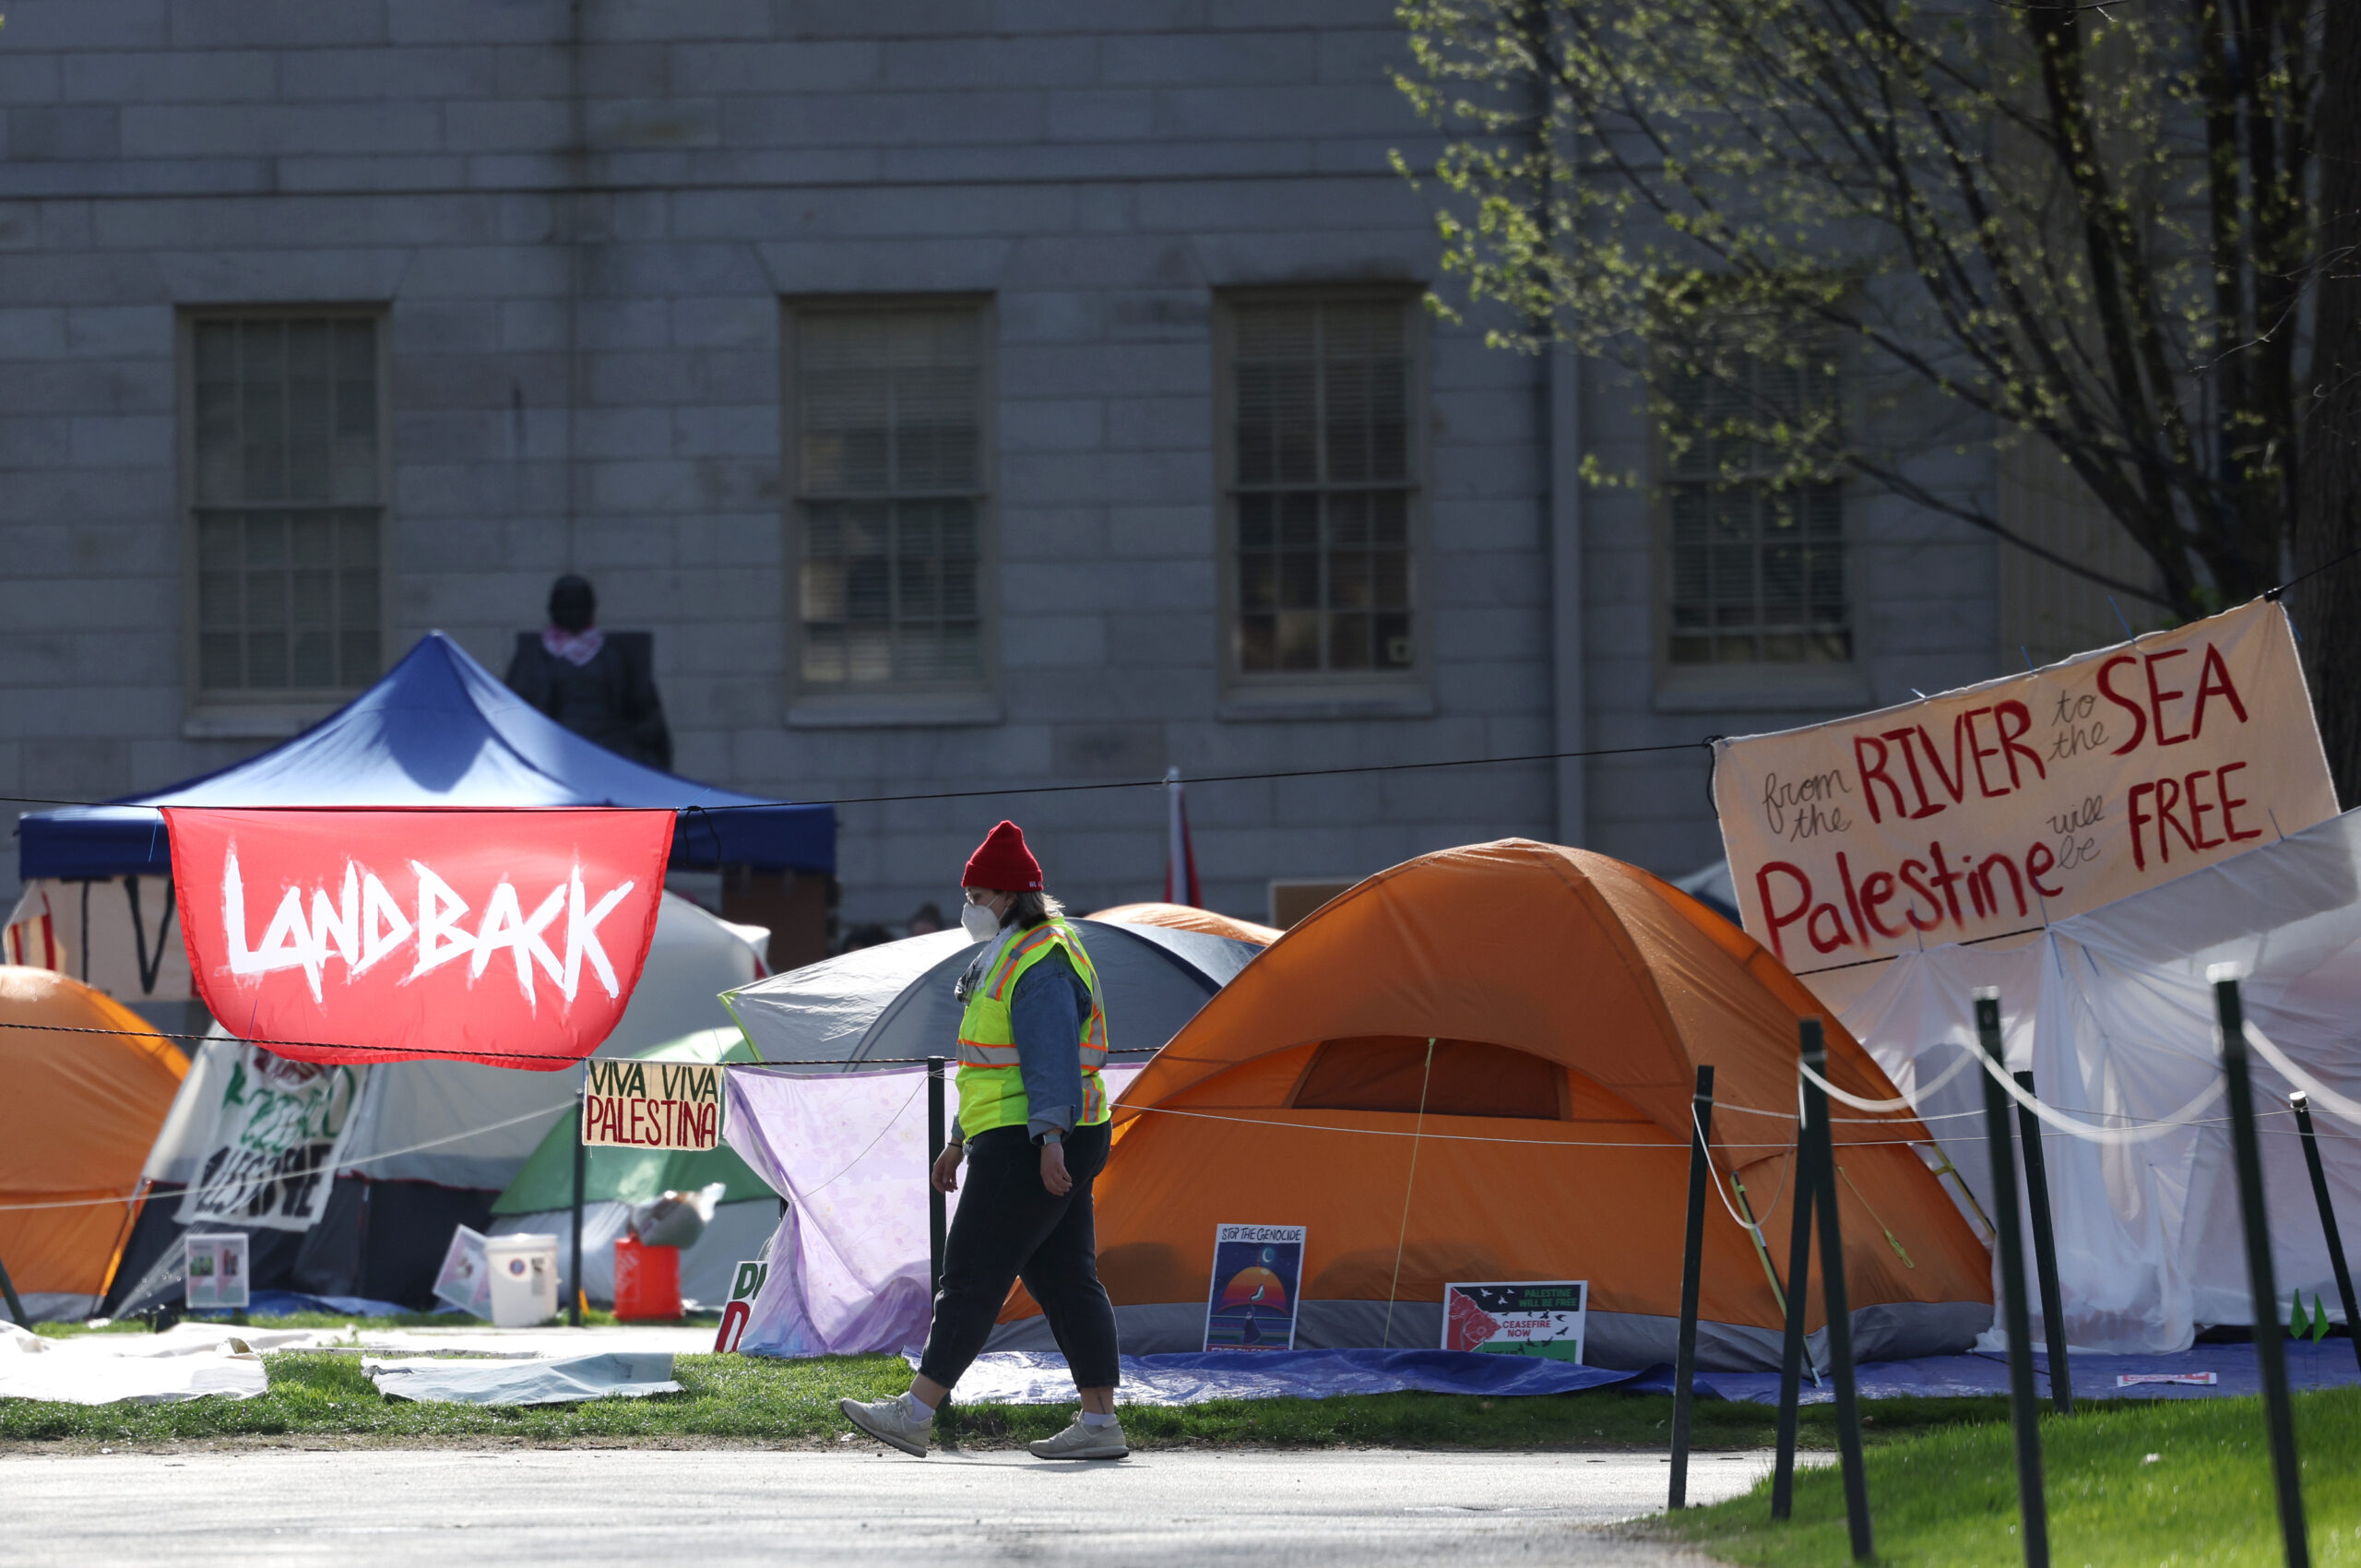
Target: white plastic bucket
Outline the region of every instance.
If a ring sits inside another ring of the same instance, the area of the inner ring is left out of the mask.
[[[513,1234],[488,1238],[484,1243],[492,1320],[497,1327],[530,1327],[545,1322],[558,1312],[558,1238],[552,1235]]]

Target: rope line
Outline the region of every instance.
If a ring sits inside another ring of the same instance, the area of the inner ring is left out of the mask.
[[[2261,1054],[2271,1065],[2319,1107],[2346,1122],[2361,1125],[2361,1104],[2319,1083],[2289,1058],[2249,1020],[2245,1024],[2244,1032],[2248,1043]]]
[[[1151,779],[1115,780],[840,797],[800,802],[763,801],[688,807],[644,806],[520,806],[496,809],[522,812],[585,810],[678,813],[691,809],[708,814],[793,805],[841,806],[991,798],[1005,796],[1167,788],[1168,780],[1160,776]],[[1537,763],[1711,748],[1713,737],[1697,740],[1645,745],[1442,759],[1418,762],[1270,770],[1204,776],[1184,780],[1192,787],[1197,785]],[[101,801],[0,794],[0,802],[65,807],[161,810],[134,798]],[[435,810],[439,807],[287,805],[267,808],[280,811]]]

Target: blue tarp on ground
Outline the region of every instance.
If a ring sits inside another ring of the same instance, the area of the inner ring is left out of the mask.
[[[111,804],[30,813],[18,824],[21,879],[171,875],[170,853],[158,806],[617,806],[671,809],[681,814],[671,853],[675,868],[742,863],[766,870],[833,871],[836,825],[833,807],[766,801],[650,769],[577,736],[528,706],[443,633],[428,634],[378,683],[321,722],[273,750],[215,773]]]
[[[1574,1365],[1541,1358],[1439,1350],[1333,1349],[1159,1355],[1121,1358],[1122,1403],[1152,1406],[1191,1405],[1216,1399],[1304,1398],[1410,1391],[1501,1396],[1547,1395],[1616,1385],[1630,1393],[1670,1393],[1673,1369],[1661,1365],[1639,1372]],[[2257,1395],[2260,1388],[2250,1345],[2208,1345],[2172,1356],[2086,1356],[2069,1360],[2074,1396],[2081,1399],[2217,1397]],[[1857,1381],[1862,1397],[2007,1396],[2009,1372],[2005,1358],[1969,1355],[1861,1365]],[[1062,1357],[1054,1352],[993,1352],[981,1356],[956,1386],[961,1403],[1049,1404],[1071,1402],[1074,1388]],[[2290,1384],[2297,1390],[2361,1385],[2361,1370],[2349,1339],[2288,1344]],[[1700,1372],[1697,1396],[1776,1404],[1779,1381],[1775,1373]],[[2213,1386],[2144,1384],[2118,1386],[2121,1375],[2215,1373]],[[1806,1382],[1803,1402],[1826,1403],[1833,1392]],[[2046,1398],[2049,1392],[2046,1371],[2036,1386]]]

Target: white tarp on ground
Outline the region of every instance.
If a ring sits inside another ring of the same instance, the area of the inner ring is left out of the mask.
[[[56,1339],[40,1337],[11,1324],[0,1323],[0,1398],[23,1398],[95,1406],[121,1402],[173,1402],[217,1395],[243,1399],[267,1391],[261,1350],[311,1348],[332,1337],[321,1330],[270,1331],[185,1323],[164,1334],[103,1334]]]
[[[1977,1070],[1952,1071],[1975,1039],[1972,991],[1993,985],[2000,993],[2009,1067],[2032,1070],[2042,1099],[2082,1119],[2131,1132],[2188,1112],[2191,1121],[2144,1141],[2097,1145],[2051,1128],[2045,1138],[2070,1343],[2108,1352],[2185,1349],[2200,1324],[2250,1324],[2236,1186],[2223,1100],[2210,965],[2236,961],[2249,970],[2244,992],[2248,1020],[2324,1087],[2361,1099],[2361,811],[2068,921],[2009,947],[1940,946],[1882,963],[1805,977],[1918,1109],[1987,1211],[1991,1206]],[[2282,1322],[2293,1289],[2334,1302],[2337,1296],[2283,1075],[2258,1056],[2253,1072]],[[2315,1108],[2319,1146],[2350,1249],[2361,1231],[2361,1130]]]

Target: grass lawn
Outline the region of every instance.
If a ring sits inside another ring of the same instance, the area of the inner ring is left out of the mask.
[[[2042,1423],[2052,1559],[2058,1565],[2265,1565],[2283,1562],[2261,1408],[2256,1398],[2095,1405]],[[1866,1466],[1879,1563],[1929,1568],[2021,1562],[2012,1435],[2005,1418],[1918,1432],[1869,1449]],[[1798,1475],[1793,1520],[1776,1526],[1768,1520],[1769,1482],[1744,1497],[1651,1526],[1735,1562],[1776,1567],[1845,1563],[1849,1551],[1840,1478],[1832,1466]],[[2298,1395],[2296,1421],[2314,1563],[2361,1564],[2361,1388]]]
[[[363,1376],[358,1356],[298,1351],[267,1355],[270,1391],[253,1399],[94,1407],[0,1400],[0,1443],[139,1444],[212,1440],[317,1438],[384,1443],[516,1441],[733,1442],[808,1445],[836,1443],[847,1430],[835,1408],[839,1397],[877,1398],[908,1387],[909,1369],[896,1356],[864,1356],[787,1361],[736,1356],[679,1356],[675,1364],[682,1395],[511,1410],[386,1401]],[[1661,1448],[1667,1441],[1671,1398],[1601,1390],[1571,1396],[1501,1398],[1406,1393],[1314,1400],[1221,1401],[1180,1408],[1138,1408],[1126,1413],[1126,1432],[1139,1447],[1228,1443],[1504,1448]],[[953,1405],[939,1430],[947,1440],[972,1447],[1006,1446],[1052,1433],[1069,1420],[1072,1408]],[[2006,1415],[1998,1399],[1884,1400],[1872,1411],[1871,1441]],[[1774,1412],[1766,1407],[1705,1401],[1696,1407],[1693,1439],[1698,1449],[1759,1448],[1773,1442]],[[1827,1406],[1803,1412],[1803,1443],[1833,1447],[1834,1431]],[[309,1320],[270,1319],[267,1327],[304,1325]]]

